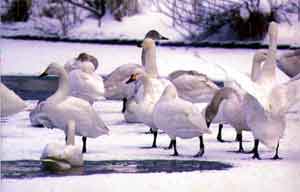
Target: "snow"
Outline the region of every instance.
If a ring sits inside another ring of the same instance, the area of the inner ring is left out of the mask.
[[[180,160],[198,160],[217,161],[227,163],[235,166],[231,169],[222,171],[196,171],[188,172],[129,174],[102,174],[82,176],[52,177],[16,179],[2,178],[0,187],[2,192],[27,191],[100,191],[202,191],[227,191],[236,192],[240,191],[251,192],[255,191],[292,192],[298,191],[300,186],[300,147],[299,114],[296,109],[287,115],[287,128],[284,137],[281,142],[279,154],[284,159],[279,161],[268,160],[275,153],[261,144],[259,150],[263,161],[252,160],[250,154],[241,154],[230,152],[238,149],[237,142],[225,143],[216,142],[217,124],[211,126],[212,134],[203,136],[206,148],[204,158],[192,158],[199,148],[198,138],[184,140],[178,139],[178,151],[181,155],[177,157],[171,156],[172,151],[162,149],[169,145],[169,137],[164,134],[158,134],[158,149],[145,149],[152,144],[152,135],[144,134],[149,128],[141,124],[126,124],[121,111],[122,103],[118,101],[101,100],[93,105],[97,112],[111,130],[110,135],[87,140],[87,152],[84,156],[84,160],[100,161],[105,160],[144,160],[151,159]],[[55,61],[63,64],[69,59],[84,51],[94,55],[99,59],[100,63],[97,73],[102,74],[107,74],[120,65],[131,61],[139,63],[141,50],[133,46],[117,46],[80,44],[76,43],[54,43],[34,41],[19,41],[1,39],[2,59],[1,68],[3,74],[39,74],[50,62]],[[246,73],[250,73],[251,60],[255,50],[223,49],[213,49],[158,47],[158,64],[160,73],[164,76],[176,69],[191,69],[209,73],[210,78],[223,79],[225,75],[217,70],[216,63],[227,66]],[[1,160],[5,161],[14,160],[38,160],[46,143],[57,142],[64,143],[64,133],[58,129],[34,128],[30,126],[29,117],[29,111],[25,111],[1,121]],[[235,140],[235,131],[228,125],[224,125],[224,140]],[[253,145],[251,133],[245,132],[244,137],[244,145],[246,150],[250,150]],[[37,101],[27,100],[30,109],[34,107]],[[76,136],[76,144],[81,146],[81,138]]]

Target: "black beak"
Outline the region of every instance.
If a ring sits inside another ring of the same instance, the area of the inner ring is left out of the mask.
[[[162,40],[170,40],[168,38],[161,35],[160,38]]]
[[[126,81],[126,84],[128,84],[135,81],[135,79],[131,77],[130,78],[130,79]]]
[[[206,120],[207,127],[209,128],[211,123],[211,121]]]
[[[137,43],[137,47],[142,48],[142,45],[143,41],[141,41]]]
[[[48,75],[46,71],[48,70],[44,71],[39,77],[41,77],[39,78],[44,77]]]

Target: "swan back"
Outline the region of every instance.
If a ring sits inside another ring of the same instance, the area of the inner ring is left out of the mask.
[[[1,117],[6,117],[12,115],[21,111],[25,109],[26,107],[26,103],[16,94],[11,90],[5,86],[5,85],[0,82],[0,87],[1,105],[1,112],[0,110]]]

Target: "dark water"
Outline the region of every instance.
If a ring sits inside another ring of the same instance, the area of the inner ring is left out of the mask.
[[[101,161],[85,161],[84,166],[80,168],[75,168],[71,170],[62,172],[51,172],[43,169],[42,165],[40,161],[24,160],[17,161],[1,161],[1,178],[13,178],[20,179],[24,178],[45,177],[74,176],[83,175],[100,174],[123,173],[152,173],[165,172],[169,173],[178,172],[203,171],[216,170],[225,170],[229,169],[233,167],[232,165],[220,162],[212,161],[181,160],[123,160]]]
[[[24,100],[44,100],[54,93],[56,91],[58,84],[58,77],[54,76],[50,76],[41,78],[37,76],[30,76],[8,75],[3,75],[5,76],[1,76],[1,80],[7,87],[11,89]],[[224,83],[220,81],[215,81],[215,82],[219,87],[223,87]]]

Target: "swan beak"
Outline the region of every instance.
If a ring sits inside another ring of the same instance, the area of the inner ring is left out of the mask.
[[[137,43],[137,47],[142,48],[143,46],[142,47],[143,41],[141,41]]]
[[[164,36],[160,35],[160,39],[163,40],[168,40],[170,39]]]
[[[127,82],[126,80],[126,84],[128,84],[137,80],[136,74],[132,74],[130,77],[130,78]]]
[[[48,72],[48,68],[38,77],[42,78],[40,77],[44,77],[48,75],[47,70]]]
[[[209,128],[211,123],[211,121],[207,120],[206,119],[207,128]]]

